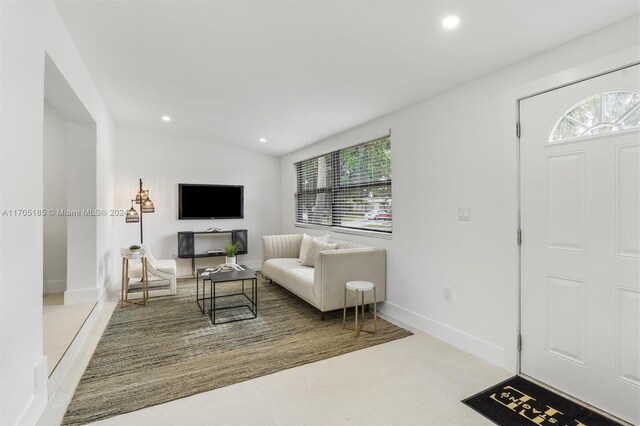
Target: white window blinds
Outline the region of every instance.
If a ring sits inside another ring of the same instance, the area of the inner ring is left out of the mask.
[[[382,138],[337,151],[296,163],[296,223],[339,227],[388,233],[392,232],[392,195],[391,139],[387,136]]]

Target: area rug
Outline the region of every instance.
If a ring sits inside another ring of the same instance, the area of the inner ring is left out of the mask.
[[[621,424],[534,383],[519,376],[515,376],[464,400],[462,402],[499,425],[507,426],[558,425],[578,425],[621,426]]]
[[[84,424],[226,386],[291,368],[406,337],[413,333],[378,318],[378,334],[362,333],[355,339],[352,331],[342,329],[342,311],[327,312],[324,321],[320,321],[320,312],[280,286],[259,280],[258,289],[258,318],[213,326],[196,303],[196,280],[189,280],[178,283],[178,295],[151,299],[145,307],[135,305],[116,308],[78,386],[63,420],[63,425]],[[217,289],[229,292],[237,291],[239,283],[227,283]],[[235,304],[233,296],[223,299]]]

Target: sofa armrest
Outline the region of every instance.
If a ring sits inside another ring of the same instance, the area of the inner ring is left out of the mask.
[[[303,236],[302,234],[289,234],[287,235],[277,235],[263,236],[262,241],[262,264],[268,260],[274,258],[299,258],[300,247]]]
[[[377,301],[385,301],[386,291],[386,250],[378,248],[354,248],[352,249],[330,250],[320,252],[316,261],[314,275],[314,292],[320,303],[322,312],[342,308],[344,299],[345,282],[358,280],[369,281],[375,284]],[[364,303],[371,303],[373,299],[373,294],[366,294]]]

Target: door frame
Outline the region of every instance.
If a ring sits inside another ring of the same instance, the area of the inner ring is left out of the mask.
[[[522,158],[521,153],[521,134],[520,130],[521,114],[521,102],[527,99],[583,82],[616,72],[625,69],[639,65],[640,60],[632,63],[625,65],[578,80],[573,81],[556,87],[523,97],[518,99],[517,104],[517,145],[516,149],[517,157],[517,183],[518,187],[517,208],[518,244],[517,248],[518,252],[518,344],[517,374],[527,376],[525,377],[536,379],[521,372],[521,365],[522,352],[521,350],[522,322],[521,318],[522,314],[522,276],[521,272],[522,256],[521,234],[522,194],[521,171]],[[576,102],[582,101],[578,99]]]
[[[520,136],[516,131],[516,127],[520,122],[520,101],[538,95],[626,68],[640,64],[640,44],[611,53],[602,57],[540,78],[504,91],[502,116],[504,116],[503,129],[505,152],[514,154],[511,171],[515,174],[515,185],[512,190],[516,200],[516,209],[514,221],[514,241],[521,226]],[[521,334],[521,245],[516,242],[516,284],[512,302],[515,307],[514,317],[515,327],[511,329],[511,337],[513,344],[505,348],[505,365],[517,374],[521,374],[521,355],[519,341]]]

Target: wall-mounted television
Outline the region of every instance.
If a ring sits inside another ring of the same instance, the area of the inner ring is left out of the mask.
[[[240,185],[221,185],[199,184],[179,184],[179,196],[178,217],[180,220],[199,219],[235,219],[244,218],[244,196],[243,198],[244,187]]]

